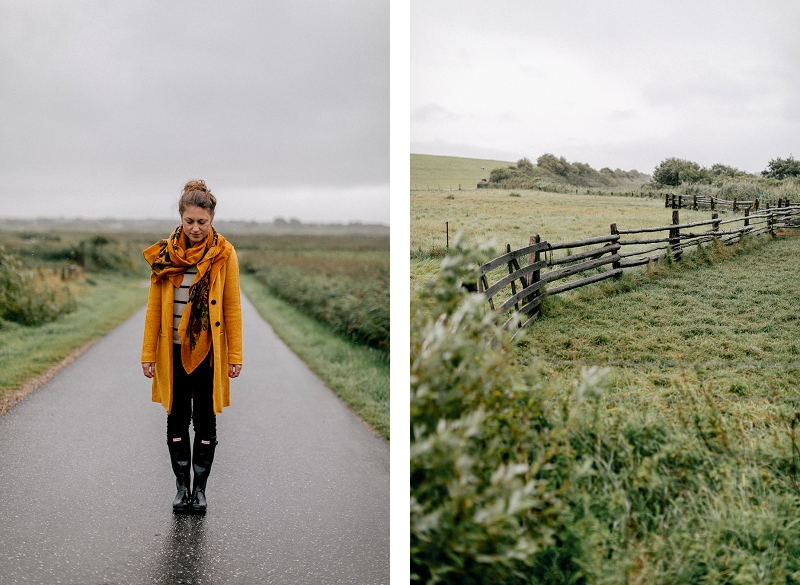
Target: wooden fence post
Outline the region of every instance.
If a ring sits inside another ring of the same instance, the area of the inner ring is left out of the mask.
[[[446,222],[446,249],[450,250],[449,249],[449,222]]]
[[[541,274],[541,270],[536,270],[529,274],[527,281],[527,286],[529,287],[540,280]],[[541,258],[539,250],[529,254],[528,261],[529,265],[540,262]],[[530,236],[529,243],[531,245],[540,243],[541,239],[539,233],[533,236]],[[526,302],[532,302],[534,296],[530,296],[526,298]],[[537,309],[531,314],[531,318],[540,311]],[[538,295],[538,293],[534,293],[534,295]]]
[[[681,255],[680,232],[680,228],[676,227],[669,230],[670,247],[672,255],[675,260],[679,260]],[[672,216],[672,225],[676,226],[679,225],[679,209],[674,209]]]
[[[508,262],[508,269],[510,275],[515,271],[515,264],[516,264],[515,259],[511,258],[513,259]],[[514,280],[511,281],[512,296],[517,294],[516,284]],[[510,244],[507,244],[506,249],[506,253],[511,253],[511,248]],[[515,310],[519,312],[519,304],[515,302]],[[517,265],[516,269],[520,269]]]
[[[775,225],[774,214],[769,212],[767,226],[768,224],[768,230],[771,236],[775,237]]]
[[[692,208],[693,210],[697,210],[698,209],[697,200],[697,196],[695,193],[693,196],[693,204]]]
[[[712,194],[712,196],[710,196],[710,208],[712,212],[715,210],[715,199]]]
[[[618,235],[618,231],[617,224],[613,222],[610,226],[610,230],[612,235]],[[620,261],[616,261],[612,263],[612,267],[613,269],[617,269],[621,267],[620,265]],[[615,277],[616,278],[620,278],[621,276],[621,272],[620,274]]]
[[[665,195],[665,208],[669,208],[670,204],[670,194],[668,193],[666,194]]]
[[[754,211],[758,212],[760,203],[760,198],[756,197],[754,203]]]
[[[719,230],[720,223],[721,222],[717,221],[712,224],[712,232],[718,232]],[[712,213],[712,215],[711,219],[713,220],[717,220],[719,216],[718,217],[718,213]]]
[[[734,198],[733,203],[733,212],[736,212],[737,210],[737,200],[738,199]]]

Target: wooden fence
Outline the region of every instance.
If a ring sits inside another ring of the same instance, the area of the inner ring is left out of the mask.
[[[675,209],[691,209],[695,210],[704,209],[708,209],[712,211],[729,211],[734,212],[746,210],[757,211],[763,206],[758,198],[751,200],[739,199],[728,200],[711,196],[696,195],[687,195],[665,194],[665,207]],[[785,200],[781,198],[776,202],[767,202],[764,207],[767,209],[792,207],[792,203],[787,199]]]
[[[518,314],[520,328],[526,327],[540,315],[540,306],[545,297],[558,294],[622,275],[624,270],[654,262],[667,257],[677,261],[693,247],[716,240],[725,245],[734,244],[746,235],[770,234],[774,236],[778,229],[800,226],[800,204],[752,213],[746,207],[743,216],[721,220],[716,212],[710,220],[680,224],[678,208],[672,211],[672,224],[660,226],[634,229],[618,229],[617,224],[610,224],[610,234],[568,242],[553,243],[542,241],[539,235],[531,236],[529,245],[514,251],[508,244],[505,253],[480,266],[477,289],[485,298],[491,308],[506,316],[505,327],[509,327]]]

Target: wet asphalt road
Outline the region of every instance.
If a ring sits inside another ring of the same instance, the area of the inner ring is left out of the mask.
[[[139,583],[266,584],[389,583],[389,446],[375,435],[282,344],[246,299],[243,304],[245,363],[240,377],[232,382],[232,405],[217,417],[219,444],[207,488],[209,510],[205,517],[172,515],[171,508],[175,487],[166,445],[164,409],[150,400],[150,383],[141,373],[139,357],[144,314],[142,310],[97,343],[67,368],[0,418],[0,584],[135,584]]]

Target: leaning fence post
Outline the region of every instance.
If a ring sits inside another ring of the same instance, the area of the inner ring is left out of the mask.
[[[669,230],[670,247],[674,260],[679,260],[681,255],[680,234],[680,230],[677,226]],[[679,210],[675,209],[672,215],[672,225],[675,226],[679,225]]]

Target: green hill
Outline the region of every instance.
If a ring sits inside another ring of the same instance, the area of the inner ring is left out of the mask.
[[[459,183],[464,188],[475,188],[478,182],[483,178],[488,179],[492,169],[500,167],[508,167],[513,162],[492,160],[418,154],[410,154],[410,181],[412,190],[446,188],[458,188]]]
[[[496,187],[507,188],[551,190],[560,191],[566,188],[587,187],[603,190],[626,189],[636,189],[649,182],[651,177],[635,170],[627,171],[604,168],[598,171],[584,163],[570,163],[562,157],[558,158],[550,154],[541,155],[535,165],[526,159],[515,162],[417,154],[410,154],[411,190],[433,190],[455,188],[474,188],[483,177]]]

